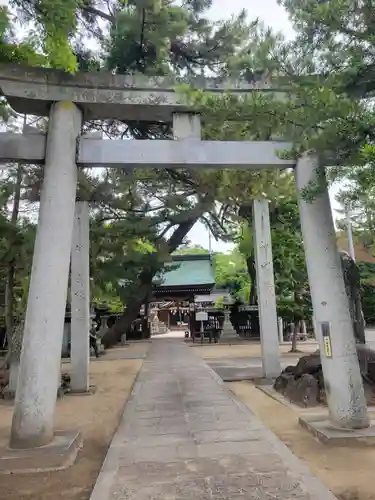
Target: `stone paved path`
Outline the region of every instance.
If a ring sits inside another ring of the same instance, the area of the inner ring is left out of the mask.
[[[216,374],[180,340],[154,340],[147,359],[144,363],[105,461],[90,500],[265,500],[278,499],[311,500],[334,500],[335,498],[283,444],[243,405],[229,392]]]

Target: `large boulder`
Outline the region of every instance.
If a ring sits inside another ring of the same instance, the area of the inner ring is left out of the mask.
[[[294,374],[296,370],[296,366],[292,365],[288,365],[285,369],[284,371],[285,373],[289,373]]]
[[[319,353],[315,353],[310,355],[301,357],[297,364],[294,372],[295,376],[301,376],[304,374],[311,374],[317,372],[321,369],[321,362]]]
[[[286,389],[289,384],[293,381],[294,377],[293,373],[287,372],[285,371],[281,373],[279,377],[277,377],[274,383],[274,389],[278,392],[284,394]]]
[[[312,374],[305,373],[300,377],[296,379],[290,380],[285,390],[284,395],[292,402],[300,405],[306,407],[311,407],[315,406],[319,404],[320,394],[320,390],[318,381]]]
[[[288,366],[275,381],[274,385],[274,389],[282,394],[291,401],[295,403],[306,407],[311,406],[315,406],[320,403],[324,403],[326,399],[323,374],[319,350],[314,353],[300,358],[296,366]],[[368,346],[363,344],[357,344],[357,352],[364,383],[366,398],[369,404],[374,404],[375,398],[374,392],[375,378],[375,350]]]
[[[322,398],[322,393],[324,393],[324,384],[320,356],[319,352],[314,353],[300,358],[296,366],[288,366],[275,381],[274,385],[274,389],[282,394],[292,402],[301,406],[308,407],[313,407],[319,404]]]

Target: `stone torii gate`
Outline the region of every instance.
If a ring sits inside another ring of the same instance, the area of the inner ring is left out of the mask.
[[[36,449],[54,443],[53,423],[60,366],[60,357],[70,260],[72,288],[72,363],[75,389],[84,391],[88,389],[89,268],[88,264],[89,238],[87,203],[76,202],[77,167],[150,168],[245,168],[249,169],[294,168],[309,279],[328,400],[331,421],[344,428],[362,428],[368,426],[368,418],[348,304],[340,264],[327,187],[310,203],[303,199],[302,192],[310,182],[322,182],[322,170],[315,155],[305,155],[296,162],[279,158],[278,151],[291,146],[285,142],[233,142],[201,141],[200,117],[184,103],[174,89],[175,83],[162,78],[137,78],[98,73],[82,73],[74,76],[51,70],[0,65],[0,89],[16,112],[49,117],[48,134],[0,134],[0,160],[45,165],[44,176],[26,316],[23,345],[10,442],[11,449]],[[266,200],[254,200],[254,217],[263,367],[265,377],[275,377],[280,371],[277,322],[268,205]],[[82,122],[89,120],[113,119],[159,121],[173,124],[174,141],[108,141],[81,136]],[[236,87],[214,80],[206,80],[201,82],[206,90],[214,92],[231,91],[244,94],[255,90],[250,84]],[[324,355],[324,346],[329,341],[332,353]]]

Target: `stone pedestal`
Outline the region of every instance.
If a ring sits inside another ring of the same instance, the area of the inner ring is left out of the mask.
[[[313,416],[304,415],[299,418],[299,424],[313,435],[318,440],[322,443],[332,446],[345,447],[365,447],[369,446],[373,447],[375,444],[375,420],[371,421],[371,426],[359,429],[345,429],[333,426],[331,421],[324,415],[311,415]]]
[[[352,323],[336,240],[336,236],[324,170],[317,157],[306,155],[299,160],[295,170],[302,231],[312,301],[316,326],[316,334],[321,354],[321,359],[331,422],[338,427],[356,429],[367,427],[369,423],[362,380],[360,372]],[[307,196],[309,188],[312,192],[312,198]]]
[[[0,474],[15,474],[36,473],[61,470],[68,468],[73,464],[79,450],[82,445],[82,434],[78,431],[70,431],[66,432],[56,432],[53,440],[48,444],[37,448],[27,449],[12,449],[0,450]]]
[[[61,351],[66,303],[75,205],[77,179],[76,154],[77,140],[80,134],[82,117],[79,109],[72,102],[60,102],[52,104],[49,122],[43,183],[31,274],[18,383],[12,424],[10,444],[11,448],[23,449],[40,447],[52,442],[54,435],[53,427],[61,359]]]

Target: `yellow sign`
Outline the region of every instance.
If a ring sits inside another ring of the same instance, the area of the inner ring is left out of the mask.
[[[330,326],[329,322],[322,322],[321,325],[321,329],[322,333],[325,356],[329,358],[332,358],[332,349],[330,333]]]
[[[327,336],[325,336],[323,340],[324,340],[324,349],[326,357],[327,357],[331,358],[332,356],[331,342],[329,337]]]

